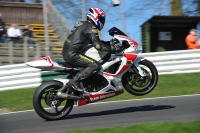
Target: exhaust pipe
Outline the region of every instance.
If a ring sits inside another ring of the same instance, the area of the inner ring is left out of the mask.
[[[81,100],[85,98],[78,96],[70,94],[59,92],[57,94],[58,98],[69,99],[77,100]]]

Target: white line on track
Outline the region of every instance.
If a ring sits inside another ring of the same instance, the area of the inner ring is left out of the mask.
[[[195,94],[191,95],[187,95],[175,96],[159,97],[150,98],[136,99],[124,100],[114,101],[104,102],[92,103],[86,105],[99,104],[112,103],[119,102],[134,101],[146,100],[157,99],[173,98],[184,97],[185,97],[200,96],[200,94]],[[19,113],[33,111],[35,110],[26,110],[24,111],[11,112],[7,113],[1,113],[0,115],[10,114]],[[2,110],[1,108],[0,110]]]

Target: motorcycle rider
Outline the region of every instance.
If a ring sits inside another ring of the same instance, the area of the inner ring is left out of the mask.
[[[63,58],[67,63],[77,67],[85,67],[82,71],[77,74],[69,81],[68,85],[72,87],[73,89],[82,93],[86,93],[80,86],[80,81],[89,77],[93,74],[99,72],[101,68],[101,64],[95,60],[85,55],[83,55],[83,51],[84,51],[88,44],[93,44],[94,48],[95,48],[100,51],[105,51],[114,54],[118,53],[122,51],[122,49],[120,46],[110,45],[111,42],[107,42],[100,40],[98,31],[102,30],[102,29],[105,23],[105,13],[102,9],[98,8],[89,8],[89,10],[87,14],[87,21],[81,21],[77,23],[71,31],[71,32],[68,36],[64,44],[62,52]]]

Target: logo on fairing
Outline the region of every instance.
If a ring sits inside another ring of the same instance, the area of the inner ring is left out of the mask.
[[[103,99],[109,98],[110,97],[115,96],[115,93],[111,93],[107,94],[95,97],[90,97],[89,100],[90,102],[97,101]],[[85,101],[87,102],[86,99]]]

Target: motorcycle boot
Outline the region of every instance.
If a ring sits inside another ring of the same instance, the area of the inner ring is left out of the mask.
[[[70,86],[75,90],[81,93],[86,93],[83,89],[82,87],[81,89],[80,82],[81,75],[79,74],[77,74],[74,78],[70,80],[68,84],[70,85],[68,86]]]

